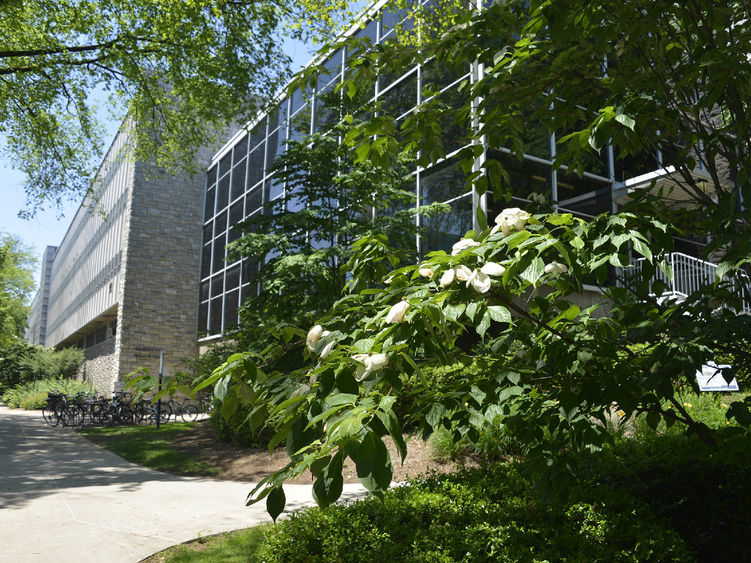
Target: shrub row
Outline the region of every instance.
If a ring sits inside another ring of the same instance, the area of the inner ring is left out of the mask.
[[[542,504],[535,495],[533,486],[520,464],[499,464],[489,469],[468,470],[450,476],[434,476],[390,491],[381,499],[373,497],[347,505],[335,505],[325,510],[313,509],[298,513],[274,526],[267,535],[267,543],[260,549],[259,560],[267,562],[320,561],[546,561],[562,560],[583,561],[690,561],[694,558],[682,539],[642,501],[615,487],[579,488],[566,503]]]
[[[59,390],[67,395],[72,396],[80,392],[95,393],[94,389],[90,384],[69,379],[51,378],[46,378],[21,384],[5,392],[2,396],[2,401],[8,406],[12,408],[21,408],[30,410],[43,408],[45,406],[48,392],[54,390]]]

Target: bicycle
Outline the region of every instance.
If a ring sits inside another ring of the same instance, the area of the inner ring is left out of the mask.
[[[171,399],[162,405],[162,409],[167,408],[169,413],[168,420],[170,416],[174,416],[176,421],[179,415],[184,422],[194,422],[198,416],[198,407],[185,401],[181,402],[177,402],[175,399]]]

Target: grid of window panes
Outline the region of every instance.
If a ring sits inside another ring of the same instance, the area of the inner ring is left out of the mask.
[[[299,140],[338,119],[338,114],[325,106],[322,101],[347,71],[347,53],[342,49],[332,54],[324,63],[329,75],[319,78],[315,91],[297,91],[256,123],[251,133],[238,138],[234,144],[218,154],[207,174],[198,336],[211,338],[222,334],[237,323],[238,309],[244,298],[259,291],[257,284],[251,282],[259,266],[249,259],[232,262],[225,261],[225,245],[242,235],[231,225],[262,211],[263,204],[284,196],[285,186],[268,173],[273,160],[284,151],[288,140]],[[565,169],[552,170],[552,162],[556,148],[556,136],[530,120],[527,124],[527,151],[521,160],[505,148],[486,148],[488,155],[501,161],[508,172],[515,196],[524,199],[534,192],[556,196],[561,207],[591,215],[610,210],[613,180],[619,171],[606,149],[592,158],[581,175]],[[420,253],[447,248],[473,226],[473,197],[467,190],[465,178],[452,157],[461,147],[462,131],[448,120],[444,124],[446,159],[428,169],[416,169],[414,175],[417,206],[442,201],[450,206],[451,212],[431,217],[417,217],[421,224],[429,228],[429,234],[416,241]],[[471,79],[472,68],[458,74],[428,63],[425,67],[415,67],[398,76],[382,75],[373,85],[372,98],[379,101],[381,110],[395,117],[398,125],[422,102],[425,92],[440,92],[441,103],[449,103],[461,95],[458,86],[462,81]],[[367,36],[372,43],[395,40],[395,25],[400,22],[406,27],[402,14],[385,7],[355,34]],[[506,202],[494,203],[489,199],[485,213],[493,218]],[[294,211],[294,198],[288,205]],[[559,132],[560,139],[567,132]]]

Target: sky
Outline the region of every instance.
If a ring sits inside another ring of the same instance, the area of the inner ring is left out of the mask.
[[[18,217],[18,213],[25,208],[24,175],[16,170],[12,169],[8,160],[0,154],[0,232],[15,235],[37,257],[38,263],[33,275],[38,287],[40,279],[40,265],[42,255],[47,245],[59,246],[73,218],[82,200],[66,201],[61,209],[50,209],[38,212],[34,218],[26,220]],[[285,50],[292,59],[293,71],[302,68],[312,57],[307,47],[302,43],[288,39],[285,43]],[[103,145],[108,148],[117,131],[119,123],[109,118],[107,112],[103,111],[99,117],[106,127],[107,137]]]

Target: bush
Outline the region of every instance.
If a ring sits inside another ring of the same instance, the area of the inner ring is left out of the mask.
[[[75,377],[85,358],[82,350],[75,348],[69,348],[58,350],[35,345],[29,345],[22,342],[15,342],[0,349],[0,394],[22,383],[39,379],[69,379]]]
[[[46,406],[47,392],[41,391],[37,391],[25,395],[20,398],[19,403],[20,408],[27,410],[36,410],[44,408]]]
[[[23,383],[7,391],[2,396],[2,400],[9,408],[43,408],[46,400],[47,392],[57,390],[71,396],[77,393],[82,392],[94,394],[96,390],[88,383],[71,380],[52,378],[49,378]],[[39,400],[43,394],[45,400],[39,401]],[[23,405],[39,405],[32,407],[23,406]]]
[[[298,513],[276,525],[269,533],[258,558],[265,562],[394,560],[445,561],[538,561],[542,560],[691,561],[693,557],[681,539],[655,516],[646,504],[615,488],[603,487],[576,490],[567,504],[545,505],[538,501],[521,465],[499,464],[490,469],[466,471],[448,476],[435,476],[390,490],[380,499],[371,497],[348,505],[335,505],[323,510],[317,508]]]

